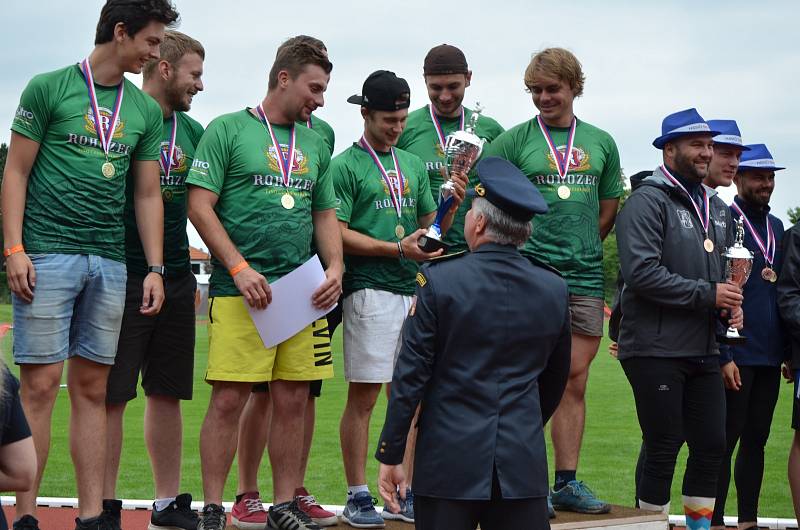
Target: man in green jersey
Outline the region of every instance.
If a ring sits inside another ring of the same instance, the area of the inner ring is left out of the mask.
[[[108,430],[108,449],[104,489],[104,508],[119,519],[122,502],[115,499],[123,436],[123,416],[127,403],[135,397],[140,371],[146,396],[145,439],[151,462],[155,487],[155,500],[151,517],[150,529],[173,528],[194,530],[199,519],[192,509],[190,494],[179,495],[182,437],[181,399],[188,400],[192,398],[195,325],[194,308],[196,281],[190,267],[188,244],[185,182],[203,127],[185,113],[190,109],[193,96],[203,89],[202,76],[205,50],[197,40],[178,32],[167,31],[161,47],[161,57],[146,64],[143,70],[143,91],[153,97],[161,107],[163,118],[160,155],[161,192],[164,208],[164,225],[165,303],[157,317],[142,315],[139,310],[142,304],[139,286],[148,269],[137,230],[132,188],[128,187],[125,213],[127,278],[126,301],[116,359],[108,378],[107,396]]]
[[[445,161],[444,144],[447,136],[456,130],[463,130],[474,112],[463,106],[465,91],[470,84],[472,75],[463,52],[458,48],[445,43],[431,49],[425,57],[423,71],[430,104],[409,113],[406,126],[397,144],[399,148],[417,155],[423,160],[428,174],[433,198],[438,201],[440,188],[444,181],[442,170]],[[453,224],[442,241],[450,245],[449,253],[468,250],[464,236],[464,218],[471,205],[471,198],[467,197],[454,218]],[[492,118],[481,115],[477,123],[476,134],[489,143],[504,131],[502,126]]]
[[[270,410],[269,387],[268,382],[255,385],[240,418],[237,452],[238,484],[237,489],[237,500],[232,511],[237,520],[253,524],[266,524],[267,513],[261,502],[252,502],[251,498],[259,498],[258,489],[258,472],[269,436]],[[303,450],[300,467],[300,480],[296,488],[296,495],[299,507],[304,511],[318,524],[324,526],[335,524],[338,520],[335,513],[325,510],[305,488],[304,482],[315,426],[315,401],[321,394],[322,380],[310,381],[309,397],[304,415],[304,423]],[[332,154],[335,141],[333,129],[323,120],[310,115],[306,121],[299,120],[295,123],[307,127],[320,135]],[[298,35],[283,42],[278,50],[299,43],[305,43],[315,47],[327,56],[327,48],[321,40],[305,35]],[[330,336],[341,321],[341,307],[338,305],[326,315]]]
[[[622,188],[619,154],[615,142],[609,134],[575,117],[573,106],[574,99],[582,95],[585,78],[578,60],[571,52],[561,48],[548,48],[534,55],[526,70],[524,80],[540,115],[503,133],[485,150],[485,154],[506,158],[520,168],[538,188],[548,202],[550,212],[537,218],[531,238],[521,252],[540,259],[559,270],[568,282],[572,325],[572,347],[570,378],[560,404],[550,423],[555,459],[555,481],[552,502],[556,508],[587,513],[606,513],[611,506],[597,499],[588,487],[575,478],[585,423],[585,394],[590,364],[596,355],[603,332],[604,289],[602,261],[602,241],[613,227]]]
[[[214,268],[210,279],[209,350],[206,379],[214,388],[201,432],[200,446],[205,504],[199,529],[224,529],[226,520],[222,500],[223,488],[235,452],[239,419],[254,384],[269,381],[272,410],[269,451],[273,477],[274,504],[268,511],[269,528],[298,530],[317,527],[295,502],[295,489],[299,485],[305,415],[310,381],[333,377],[333,370],[327,326],[322,318],[273,348],[265,348],[245,305],[264,310],[271,301],[270,283],[304,264],[311,256],[312,235],[323,261],[328,264],[325,280],[310,300],[319,309],[332,307],[341,292],[342,259],[340,233],[334,212],[335,198],[329,172],[330,154],[321,137],[309,129],[295,126],[297,120],[307,120],[313,111],[322,106],[332,66],[326,55],[304,42],[280,49],[271,70],[267,95],[259,105],[216,118],[208,127],[198,147],[189,178],[189,217],[212,252]],[[244,526],[234,513],[234,525]],[[250,504],[260,503],[260,499],[250,497]]]
[[[34,77],[23,92],[13,125],[2,190],[3,225],[9,287],[14,296],[14,361],[20,365],[22,403],[32,430],[39,468],[35,488],[18,495],[15,528],[36,529],[36,496],[49,451],[51,418],[66,358],[71,360],[66,383],[70,397],[70,441],[79,501],[77,529],[111,529],[119,526],[102,512],[102,493],[106,456],[106,379],[115,357],[125,298],[126,275],[123,214],[125,201],[126,176],[130,170],[139,231],[147,265],[162,270],[163,210],[158,177],[158,161],[162,119],[158,104],[124,77],[124,72],[139,73],[146,62],[158,58],[165,27],[177,20],[178,14],[167,0],[136,2],[108,0],[101,11],[92,52],[80,63]],[[143,277],[141,314],[153,316],[159,312],[164,296],[161,273],[152,271]]]
[[[399,345],[402,324],[410,309],[419,262],[438,256],[442,252],[426,253],[419,248],[418,241],[435,218],[436,209],[424,164],[416,155],[394,148],[406,122],[410,98],[408,83],[390,71],[380,70],[371,74],[364,83],[361,96],[350,96],[348,102],[360,105],[364,124],[362,138],[332,160],[331,169],[337,200],[337,216],[341,226],[346,262],[344,281],[344,360],[345,378],[349,384],[348,397],[340,426],[341,445],[348,488],[346,503],[342,517],[345,522],[357,528],[378,528],[384,526],[383,519],[399,519],[414,522],[413,499],[410,491],[404,493],[399,514],[385,508],[381,517],[374,508],[366,479],[366,463],[370,417],[382,385],[390,382]],[[458,176],[455,201],[443,222],[443,231],[451,224],[453,215],[463,199],[466,179]],[[413,433],[407,456],[413,456]]]

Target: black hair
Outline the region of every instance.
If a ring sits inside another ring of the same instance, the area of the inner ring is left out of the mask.
[[[151,22],[160,22],[170,27],[179,19],[179,14],[169,0],[108,0],[102,8],[96,31],[95,45],[103,44],[112,41],[114,34],[114,29],[117,23],[123,23],[128,35],[132,37]]]

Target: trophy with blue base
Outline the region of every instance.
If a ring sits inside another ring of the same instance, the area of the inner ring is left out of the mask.
[[[482,108],[478,104],[464,130],[456,130],[447,136],[445,147],[445,162],[444,167],[446,181],[440,186],[439,203],[435,219],[427,233],[418,240],[419,247],[426,252],[433,252],[442,249],[447,253],[448,245],[442,242],[442,236],[441,223],[453,205],[455,185],[450,174],[458,173],[466,176],[480,157],[484,142],[475,132]]]

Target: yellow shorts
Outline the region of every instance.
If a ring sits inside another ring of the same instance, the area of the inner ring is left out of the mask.
[[[213,297],[209,303],[209,320],[208,331],[209,341],[208,364],[205,378],[207,382],[216,381],[245,382],[260,382],[276,380],[308,381],[332,378],[334,374],[328,326],[325,318],[319,319],[292,337],[272,348],[265,347],[248,313],[243,297]]]

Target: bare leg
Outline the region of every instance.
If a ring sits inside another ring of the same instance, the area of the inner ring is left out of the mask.
[[[101,513],[105,473],[107,438],[106,427],[106,388],[110,366],[96,363],[80,357],[74,357],[69,361],[68,378],[68,388],[71,404],[70,427],[70,450],[75,470],[79,503],[78,516],[83,519],[94,517]]]
[[[551,435],[553,443],[556,470],[577,470],[585,420],[585,394],[589,372],[589,367],[599,348],[600,338],[574,333],[572,337],[572,349],[570,373],[566,388],[560,403],[551,420]]]
[[[107,427],[107,437],[106,460],[103,490],[103,499],[115,499],[119,468],[123,443],[123,423],[124,413],[127,402],[121,403],[106,403]]]
[[[305,409],[304,422],[303,452],[301,456],[300,469],[300,482],[298,487],[302,487],[304,483],[314,433],[315,425],[315,404],[316,398],[310,395]]]
[[[800,431],[795,431],[793,441],[790,450],[788,464],[788,474],[794,509],[797,519],[800,520]]]
[[[237,439],[239,419],[249,395],[252,383],[214,382],[208,409],[201,429],[200,441],[201,468],[203,483],[204,503],[221,505],[224,486],[234,455]]]
[[[155,499],[177,497],[180,487],[182,442],[182,420],[180,402],[177,398],[161,395],[147,396],[144,420],[144,429],[145,439],[152,466],[155,486]]]
[[[63,369],[63,362],[43,365],[25,364],[20,366],[20,390],[21,402],[32,433],[37,459],[37,472],[35,482],[31,490],[24,492],[16,492],[16,516],[20,517],[27,514],[36,515],[36,501],[43,473],[49,454],[51,434],[51,421],[54,404],[59,391],[61,377]]]
[[[259,491],[258,482],[258,473],[269,436],[271,416],[270,392],[251,392],[250,396],[240,418],[237,455],[238,455],[238,483],[237,494]]]
[[[270,429],[269,454],[273,477],[274,504],[278,504],[293,500],[295,490],[302,479],[299,474],[303,448],[305,412],[309,391],[309,381],[294,381],[276,380],[269,383],[272,402],[272,425]]]
[[[344,468],[348,486],[367,484],[365,469],[368,447],[369,421],[382,384],[364,383],[350,383],[349,385],[347,401],[340,424],[340,437]]]

